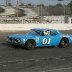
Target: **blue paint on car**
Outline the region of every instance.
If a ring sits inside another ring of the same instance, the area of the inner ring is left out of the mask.
[[[13,44],[22,45],[22,46],[25,45],[28,40],[34,40],[36,44],[36,46],[35,47],[43,47],[43,46],[58,46],[63,38],[67,38],[69,42],[70,45],[72,43],[72,35],[69,35],[68,34],[67,35],[62,33],[62,32],[59,31],[54,29],[44,29],[43,28],[41,29],[41,28],[35,28],[35,29],[32,29],[28,31],[26,34],[15,34],[15,35],[10,35],[10,36],[7,36],[7,41]],[[48,33],[50,32],[50,34],[47,34]],[[44,32],[46,32],[44,33]],[[46,34],[45,34],[46,33]]]

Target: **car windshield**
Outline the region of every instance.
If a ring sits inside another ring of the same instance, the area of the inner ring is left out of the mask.
[[[31,30],[26,34],[31,34],[40,35],[41,31],[39,30]]]

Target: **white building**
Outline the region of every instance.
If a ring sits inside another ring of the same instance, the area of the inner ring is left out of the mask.
[[[68,17],[68,23],[71,24],[72,24],[72,17]]]
[[[65,16],[44,16],[44,19],[50,21],[52,23],[65,23]]]

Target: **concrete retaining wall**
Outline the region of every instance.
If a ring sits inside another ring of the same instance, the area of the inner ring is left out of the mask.
[[[3,31],[8,30],[8,31],[12,30],[10,31],[19,30],[28,30],[34,28],[48,28],[60,30],[72,30],[72,24],[53,24],[49,23],[51,24],[48,23],[46,24],[0,24],[0,29],[1,31],[5,30]]]

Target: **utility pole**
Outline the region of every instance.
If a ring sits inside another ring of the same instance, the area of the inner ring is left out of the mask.
[[[17,0],[17,18],[18,16],[18,12],[19,4],[19,0]]]
[[[41,5],[41,18],[42,16],[42,3]]]
[[[10,2],[11,4],[11,0],[6,0],[6,5],[7,7]]]
[[[65,15],[65,7],[64,0],[57,0],[59,1],[63,1],[63,5],[62,3],[64,11],[64,17]]]
[[[7,0],[6,1],[6,7],[7,5]]]
[[[38,5],[36,5],[38,16],[40,16],[40,6]]]

